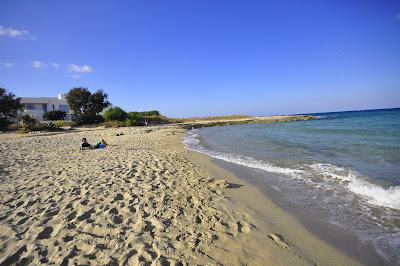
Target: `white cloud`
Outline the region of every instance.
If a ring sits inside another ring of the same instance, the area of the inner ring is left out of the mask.
[[[26,30],[21,30],[10,28],[5,28],[1,26],[0,27],[0,37],[7,37],[21,39],[25,39],[36,40],[37,38],[37,37]]]
[[[32,67],[37,68],[37,69],[45,67],[46,65],[45,63],[38,61],[33,61],[32,63]]]
[[[58,69],[60,66],[59,64],[55,63],[50,63],[50,65],[54,68]]]
[[[73,74],[72,77],[72,78],[77,79],[81,78],[80,77],[80,75]]]
[[[84,65],[70,64],[68,67],[69,71],[71,72],[86,73],[93,72],[93,68],[88,65]]]
[[[4,65],[4,66],[8,68],[13,67],[14,64],[10,62],[6,62],[2,64]]]

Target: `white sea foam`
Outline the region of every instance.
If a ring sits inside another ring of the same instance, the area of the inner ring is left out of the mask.
[[[339,167],[334,165],[328,164],[314,164],[309,166],[312,169],[317,173],[324,176],[326,179],[332,178],[337,181],[345,184],[345,185],[350,191],[359,195],[366,199],[370,203],[376,205],[393,208],[400,210],[400,186],[393,186],[386,188],[368,181],[358,173],[352,170]]]
[[[244,166],[257,169],[260,169],[268,172],[277,173],[296,176],[299,177],[303,170],[299,170],[295,169],[285,168],[274,166],[265,162],[250,157],[237,154],[221,152],[214,151],[203,148],[199,143],[198,134],[191,132],[193,133],[188,133],[186,137],[183,142],[186,146],[187,149],[198,151],[202,153],[206,154],[214,158]]]
[[[400,187],[397,186],[386,188],[368,181],[358,173],[354,171],[329,164],[318,164],[305,165],[299,169],[295,169],[279,167],[254,158],[237,154],[213,151],[205,148],[201,144],[196,130],[190,130],[187,134],[183,142],[187,149],[194,150],[208,155],[214,158],[252,168],[259,169],[272,173],[278,173],[305,180],[310,182],[312,176],[319,176],[330,182],[337,182],[341,183],[350,191],[362,197],[372,204],[400,210]]]

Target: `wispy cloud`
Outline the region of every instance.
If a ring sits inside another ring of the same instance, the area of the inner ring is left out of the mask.
[[[21,39],[26,40],[24,39],[35,40],[37,39],[37,37],[26,30],[22,30],[10,28],[5,28],[2,26],[0,26],[0,37],[7,37]]]
[[[81,65],[73,64],[69,64],[68,69],[70,72],[85,73],[93,72],[93,68],[88,65]]]
[[[47,64],[39,61],[33,61],[32,63],[32,67],[37,69],[42,68],[44,68],[46,65]]]
[[[8,68],[10,68],[14,66],[14,64],[10,62],[4,62],[3,65],[4,66]]]
[[[47,66],[48,66],[52,67],[56,69],[60,68],[60,65],[57,63],[51,62],[53,63],[47,63],[36,60],[37,61],[32,61],[32,67],[39,69],[39,68],[43,68]]]
[[[77,79],[81,78],[80,77],[80,75],[73,74],[72,77],[72,78]]]
[[[60,66],[59,64],[55,63],[50,63],[50,65],[54,68],[58,69]]]

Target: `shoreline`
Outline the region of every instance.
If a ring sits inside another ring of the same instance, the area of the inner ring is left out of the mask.
[[[282,154],[286,155],[285,159],[299,160],[298,167],[287,166],[278,159],[274,160],[273,154],[268,153],[268,148],[252,146],[253,143],[261,143],[260,137],[251,138],[253,131],[257,130],[259,126],[234,126],[231,131],[227,127],[223,129],[207,129],[188,131],[184,143],[188,149],[199,152],[211,157],[212,161],[228,171],[233,173],[242,180],[254,186],[270,199],[280,208],[294,217],[306,228],[318,238],[323,240],[364,265],[395,265],[398,261],[398,237],[396,209],[387,209],[380,215],[380,205],[368,205],[364,198],[347,190],[347,185],[338,188],[336,193],[334,186],[326,186],[331,189],[325,193],[318,182],[319,178],[312,170],[308,171],[307,164],[302,164],[301,157],[297,156],[296,146],[291,150],[292,154],[277,152],[277,157]],[[289,175],[291,169],[305,169],[298,182],[295,174]],[[313,175],[316,181],[311,180],[310,185],[302,180],[309,181],[307,174]],[[293,126],[282,123],[279,127],[291,130]],[[358,209],[349,208],[348,202],[356,207],[360,204]],[[361,208],[372,206],[363,213]],[[283,168],[274,169],[276,165],[283,166]],[[368,210],[372,210],[372,216],[368,216]],[[259,137],[262,133],[257,132],[253,134]],[[277,147],[272,145],[271,151]],[[313,121],[309,123],[317,123],[320,121]],[[274,132],[268,131],[275,137]],[[361,175],[356,176],[363,180]],[[273,142],[276,138],[271,137]],[[261,156],[265,155],[266,160]],[[286,179],[286,177],[295,177]],[[362,184],[370,184],[366,182]]]
[[[137,264],[164,263],[214,264],[289,265],[358,265],[358,263],[312,235],[291,217],[277,207],[257,190],[214,163],[205,155],[186,150],[182,142],[185,130],[180,127],[161,127],[102,129],[71,132],[63,134],[23,136],[14,134],[0,134],[0,153],[4,159],[0,164],[0,190],[1,194],[0,225],[0,255],[2,264],[23,263],[56,263],[98,264],[117,263]],[[81,151],[76,149],[82,136],[92,141],[103,138],[111,145],[105,149]]]
[[[270,186],[263,176],[256,175],[251,173],[251,169],[244,169],[247,167],[240,166],[213,158],[212,159],[213,162],[221,167],[232,173],[240,179],[259,191],[264,196],[275,205],[275,207],[288,214],[292,217],[311,234],[320,240],[335,248],[363,265],[391,265],[388,260],[385,260],[375,249],[370,243],[365,243],[360,240],[358,236],[342,227],[329,223],[323,219],[323,213],[315,213],[305,208],[298,208],[298,206],[283,199],[284,195]]]
[[[268,196],[253,185],[249,183],[244,179],[239,177],[233,172],[217,163],[214,158],[196,151],[189,151],[190,157],[193,163],[206,169],[215,177],[223,177],[230,185],[231,189],[226,190],[225,195],[233,206],[239,206],[249,211],[256,222],[259,233],[258,237],[262,239],[261,243],[266,243],[270,242],[275,244],[267,235],[271,233],[280,234],[289,247],[288,254],[304,259],[307,264],[316,265],[361,265],[361,263],[330,244],[319,238],[292,215],[276,205]],[[269,246],[268,248],[281,251],[282,247],[278,246]],[[261,251],[266,246],[259,246]]]

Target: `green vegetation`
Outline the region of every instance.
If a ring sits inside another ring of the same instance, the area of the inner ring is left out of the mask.
[[[19,119],[22,125],[23,130],[26,131],[33,131],[37,128],[39,127],[40,123],[36,118],[32,117],[29,115],[24,115],[19,118]]]
[[[66,112],[59,110],[51,110],[53,111],[46,112],[43,114],[43,118],[46,120],[52,121],[59,120],[64,120],[67,114]]]
[[[189,128],[209,126],[228,125],[248,123],[264,123],[294,121],[314,119],[314,117],[308,116],[283,116],[261,117],[254,117],[242,115],[184,118],[168,118],[164,116],[157,110],[146,111],[142,112],[134,111],[128,112],[117,106],[102,111],[112,104],[108,100],[108,95],[101,90],[91,93],[87,88],[79,87],[71,89],[68,93],[66,98],[71,109],[75,114],[75,118],[74,122],[67,122],[62,120],[67,116],[65,112],[58,110],[51,111],[44,114],[44,119],[53,121],[49,123],[41,123],[36,119],[28,115],[20,117],[22,132],[39,131],[48,131],[61,130],[61,127],[88,124],[100,124],[105,127],[127,127],[136,126],[155,125],[171,123],[176,123],[185,128]],[[0,126],[2,121],[7,121],[8,117],[15,116],[19,110],[23,108],[19,98],[17,98],[11,93],[6,93],[5,89],[0,88]],[[101,111],[104,114],[100,115]]]
[[[63,127],[72,127],[74,124],[74,122],[62,120],[54,120],[56,121],[52,121],[56,127],[60,128]]]
[[[125,112],[122,108],[118,107],[114,107],[107,110],[103,113],[103,118],[104,116],[105,121],[125,121],[127,117],[127,112]]]
[[[19,118],[21,125],[20,132],[22,133],[26,133],[34,131],[57,131],[61,130],[56,124],[52,122],[48,123],[40,123],[36,118],[32,117],[29,115],[24,115]]]
[[[119,107],[112,107],[104,112],[103,115],[105,122],[102,124],[106,127],[117,127],[128,126],[126,127],[135,126],[141,126],[155,124],[161,124],[170,123],[170,119],[166,117],[161,115],[159,111],[155,110],[142,112],[133,111],[135,112],[127,112]]]
[[[75,114],[75,122],[78,124],[87,124],[100,123],[104,121],[103,117],[99,114],[107,107],[111,104],[108,100],[108,95],[101,90],[99,90],[92,94],[87,88],[80,87],[74,88],[69,91],[66,97],[68,103],[71,109]]]
[[[8,119],[12,117],[16,117],[17,113],[19,110],[23,110],[24,105],[20,102],[20,98],[16,97],[13,93],[9,92],[7,93],[6,89],[2,88],[0,88],[0,129],[4,129],[8,126],[9,122]]]

